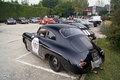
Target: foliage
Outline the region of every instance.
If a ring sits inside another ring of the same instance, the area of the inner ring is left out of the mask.
[[[55,7],[54,9],[54,13],[60,16],[68,17],[69,15],[73,15],[74,10],[72,6],[72,3],[68,1],[64,1],[66,2],[62,2]]]
[[[87,9],[88,5],[88,0],[72,0],[72,4],[75,11],[73,11],[77,14],[81,14],[81,11],[82,13],[84,9]]]
[[[107,32],[109,35],[108,31],[110,27],[110,25],[113,23],[110,21],[104,21],[100,30],[103,34],[107,35]]]
[[[108,13],[108,12],[105,7],[104,7],[100,9],[99,14],[100,16],[105,15]]]
[[[43,6],[46,7],[51,8],[50,13],[53,14],[54,14],[54,13],[58,15],[63,16],[73,15],[73,13],[78,14],[82,14],[82,11],[88,7],[88,0],[43,0],[42,3]]]
[[[120,5],[116,5],[115,8],[116,8],[113,13],[112,18],[112,23],[108,30],[107,30],[106,34],[107,38],[110,42],[113,47],[118,50],[120,49],[120,13],[119,15],[120,9]],[[116,0],[112,0],[111,3],[113,1],[115,5],[115,1],[118,2]]]
[[[27,18],[30,17],[42,17],[46,15],[49,15],[49,9],[44,7],[35,7],[23,5],[21,5],[13,3],[4,2],[0,2],[0,22],[3,22],[6,18],[11,17],[15,18],[22,17],[22,16]]]
[[[111,6],[113,10],[115,10],[119,8],[118,5],[120,5],[120,0],[111,0]]]
[[[42,0],[42,4],[44,7],[53,8],[58,4],[59,0]]]
[[[98,38],[97,41],[97,45],[99,46],[104,50],[105,54],[105,61],[102,65],[102,67],[105,69],[103,70],[98,69],[98,74],[91,73],[93,72],[88,73],[85,79],[86,80],[119,80],[120,78],[120,73],[119,75],[120,71],[120,63],[119,65],[120,61],[120,53],[119,55],[120,52],[117,51],[112,48],[110,44],[112,43],[108,43],[110,42],[104,38]]]

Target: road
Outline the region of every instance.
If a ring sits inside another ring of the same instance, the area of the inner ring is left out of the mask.
[[[49,66],[48,61],[46,61],[42,60],[33,54],[29,52],[26,50],[24,45],[22,41],[22,34],[25,32],[36,32],[40,26],[39,24],[25,24],[7,25],[2,23],[1,25],[0,23],[0,80],[84,80],[85,75],[84,74],[81,79],[81,76],[82,75],[76,75],[66,71],[64,71],[57,73],[51,70]],[[98,35],[96,36],[100,37],[101,34],[99,32],[99,27],[94,28],[94,27],[89,28]]]

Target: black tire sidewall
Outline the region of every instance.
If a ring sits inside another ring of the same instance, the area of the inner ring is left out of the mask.
[[[25,41],[24,39],[25,46],[28,51],[30,51],[28,48],[27,43],[26,39]]]
[[[49,64],[52,70],[55,70],[53,71],[57,72],[61,71],[62,67],[60,60],[56,57],[51,55],[50,57],[49,55]],[[58,65],[57,63],[58,66],[56,67],[52,66],[54,65],[52,61],[53,61],[53,58],[56,58],[57,60]]]

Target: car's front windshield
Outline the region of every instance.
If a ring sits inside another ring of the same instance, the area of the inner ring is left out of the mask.
[[[8,18],[8,20],[15,20],[12,18]]]
[[[26,18],[23,17],[18,18],[22,20],[23,19],[24,20]]]
[[[60,32],[63,37],[66,38],[76,35],[80,34],[84,34],[80,29],[76,28],[64,28],[60,29]]]

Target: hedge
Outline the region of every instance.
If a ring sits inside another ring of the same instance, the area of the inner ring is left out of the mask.
[[[24,5],[17,4],[13,3],[5,2],[0,2],[0,22],[3,22],[6,18],[11,17],[15,18],[15,19],[19,17],[27,17],[25,18],[32,17],[42,17],[46,15],[49,15],[50,10],[48,8],[42,7],[36,7]]]

